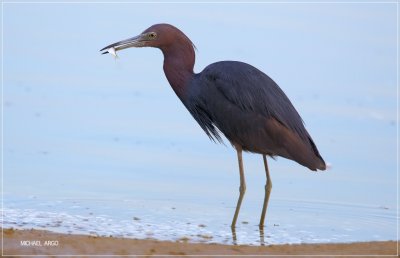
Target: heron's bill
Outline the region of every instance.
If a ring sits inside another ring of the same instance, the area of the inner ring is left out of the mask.
[[[101,54],[111,53],[110,54],[117,58],[116,51],[117,51],[132,47],[142,47],[144,46],[144,42],[142,40],[142,35],[140,35],[135,37],[120,41],[109,45],[100,50],[101,51],[106,51]]]

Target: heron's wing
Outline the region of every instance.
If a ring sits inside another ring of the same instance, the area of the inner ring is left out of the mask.
[[[204,103],[202,103],[202,99],[198,98],[193,98],[192,101],[188,102],[183,101],[184,104],[197,122],[210,139],[215,142],[223,143],[223,141],[220,135],[220,133],[217,127],[216,127],[213,119],[208,111],[204,109]]]
[[[205,68],[202,74],[210,82],[209,85],[213,85],[227,100],[242,110],[253,112],[260,114],[268,118],[274,118],[286,127],[297,133],[302,139],[308,141],[309,135],[304,127],[302,119],[286,95],[273,80],[264,73],[254,67],[244,63],[231,61],[225,61],[212,64]]]

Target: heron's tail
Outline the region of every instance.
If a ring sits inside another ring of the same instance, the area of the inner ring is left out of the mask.
[[[317,171],[315,170],[326,170],[326,164],[324,160],[320,154],[316,146],[311,137],[309,137],[309,140],[312,148],[316,157],[315,158],[315,168],[311,170]]]

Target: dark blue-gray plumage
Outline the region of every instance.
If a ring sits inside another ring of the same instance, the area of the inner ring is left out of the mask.
[[[218,141],[222,141],[218,131],[223,133],[227,139],[242,146],[243,150],[258,153],[262,153],[272,156],[281,156],[296,161],[312,170],[323,169],[325,165],[313,141],[304,126],[301,118],[285,94],[272,79],[262,72],[254,67],[245,63],[233,61],[224,61],[211,64],[193,78],[187,86],[188,96],[182,100],[187,108],[209,137]],[[292,138],[288,134],[299,138],[296,144],[298,148],[291,148],[293,142],[288,140]],[[270,137],[273,131],[275,137]]]
[[[264,224],[265,215],[272,186],[267,163],[266,156],[281,156],[294,161],[312,170],[325,170],[326,165],[311,137],[306,130],[300,116],[286,95],[273,80],[260,70],[248,64],[235,61],[225,61],[214,63],[206,67],[202,72],[195,74],[193,70],[195,59],[194,45],[186,35],[174,26],[166,24],[155,24],[138,36],[109,45],[101,50],[110,52],[130,47],[155,47],[160,49],[164,56],[164,72],[171,86],[184,105],[208,136],[214,141],[222,142],[221,132],[237,150],[240,176],[240,193],[232,224],[234,229],[246,187],[242,159],[242,150],[262,154],[267,178],[264,201],[260,222],[260,229]]]

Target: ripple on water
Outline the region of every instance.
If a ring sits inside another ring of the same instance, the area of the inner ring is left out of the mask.
[[[2,224],[4,228],[28,229],[32,228],[43,229],[63,233],[72,233],[99,236],[109,236],[130,238],[168,240],[184,242],[191,242],[258,245],[263,244],[306,243],[371,241],[375,240],[396,240],[396,214],[394,209],[387,208],[359,206],[355,205],[291,201],[276,201],[275,205],[267,218],[267,225],[263,232],[259,232],[258,225],[245,221],[241,221],[233,234],[227,221],[230,221],[231,211],[223,207],[212,209],[185,203],[181,204],[174,204],[174,209],[170,209],[170,203],[166,201],[149,201],[126,200],[122,201],[112,200],[68,200],[49,202],[40,202],[36,199],[28,205],[26,201],[4,206]]]

